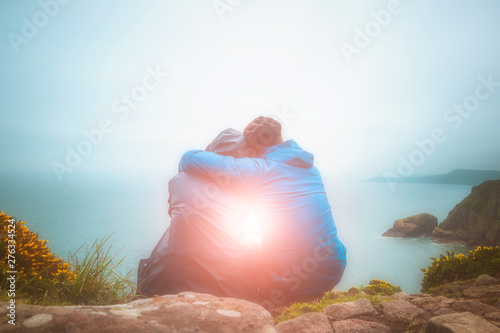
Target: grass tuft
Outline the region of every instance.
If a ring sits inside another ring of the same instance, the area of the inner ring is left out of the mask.
[[[134,297],[135,285],[131,280],[131,270],[123,277],[116,273],[117,267],[123,262],[124,258],[120,259],[117,263],[113,261],[119,253],[110,254],[111,246],[106,246],[111,236],[111,234],[101,240],[95,241],[90,248],[86,245],[84,257],[80,261],[77,256],[83,246],[78,249],[74,254],[70,254],[69,263],[76,273],[76,277],[71,286],[67,291],[66,299],[73,304],[90,304],[95,305],[114,304],[132,299]]]

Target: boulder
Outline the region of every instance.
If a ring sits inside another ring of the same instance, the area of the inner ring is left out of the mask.
[[[331,305],[325,308],[323,311],[331,322],[336,321],[352,318],[363,316],[372,315],[376,315],[377,312],[371,302],[368,299],[362,298],[355,301]]]
[[[383,314],[390,320],[394,322],[404,323],[408,323],[413,322],[419,317],[425,315],[425,311],[407,301],[403,300],[395,300],[397,301],[387,302],[381,303]]]
[[[332,328],[325,314],[326,313],[311,312],[284,322],[280,323],[276,326],[276,331],[279,333],[298,333],[302,332],[307,333],[333,333]]]
[[[470,244],[484,244],[500,245],[500,180],[491,180],[473,187],[470,195],[452,209],[445,220],[439,226],[440,229],[448,232],[448,235],[455,235],[459,238],[463,238]],[[438,232],[434,236],[439,237]]]
[[[500,297],[500,285],[496,284],[498,285],[486,285],[476,286],[474,285],[464,290],[463,293],[466,297],[473,298],[489,298]]]
[[[449,306],[457,312],[469,312],[475,315],[482,316],[486,314],[492,313],[499,312],[499,309],[481,302],[472,300],[458,300]]]
[[[454,231],[441,229],[440,227],[435,227],[431,234],[431,238],[437,243],[450,244],[467,245],[467,235],[465,232],[458,230]]]
[[[411,237],[426,236],[430,236],[434,228],[438,226],[438,221],[436,217],[430,214],[424,213],[415,215],[402,219],[395,221],[393,227],[386,231],[382,236],[385,237]]]
[[[394,294],[393,293],[392,298],[399,300],[407,300],[411,298],[412,297],[408,294],[403,292],[399,292]]]
[[[357,319],[346,319],[348,320],[337,321],[332,323],[333,332],[338,333],[387,333],[391,332],[391,329],[385,325],[377,322],[368,321]]]
[[[436,316],[440,315],[444,315],[448,314],[457,313],[451,309],[447,308],[440,308],[435,311],[434,310],[434,315]]]
[[[448,309],[449,307],[456,300],[441,296],[427,297],[417,297],[415,294],[410,300],[411,303],[428,312],[433,313],[442,309]],[[456,311],[446,312],[451,313]],[[445,314],[444,312],[439,314]]]
[[[483,318],[487,320],[493,324],[499,327],[500,327],[500,312],[495,312],[493,313],[489,313],[484,315]]]
[[[449,314],[432,317],[427,323],[425,329],[425,333],[443,333],[441,332],[452,333],[481,332],[484,333],[500,333],[500,328],[490,323],[486,320],[469,312],[464,312],[460,313]]]
[[[485,274],[482,274],[475,280],[474,285],[479,286],[492,285],[499,284],[500,282],[495,278],[489,275]]]
[[[205,294],[189,293],[181,293],[177,295],[167,295],[153,298],[137,300],[127,304],[104,306],[68,306],[64,307],[50,306],[46,307],[26,305],[16,306],[16,320],[14,326],[2,320],[0,326],[0,332],[72,332],[85,333],[101,332],[105,333],[124,332],[224,332],[256,332],[269,333],[276,332],[271,315],[265,309],[258,305],[247,301],[230,298],[223,298]],[[7,303],[1,303],[0,308],[0,316],[7,318]]]

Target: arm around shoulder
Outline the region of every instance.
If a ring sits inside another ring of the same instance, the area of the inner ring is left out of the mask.
[[[215,178],[219,180],[224,177],[228,177],[232,181],[236,181],[248,185],[253,184],[257,185],[263,175],[264,169],[264,160],[260,159],[240,158],[236,158],[229,156],[223,156],[215,153],[199,150],[193,150],[185,153],[182,157],[179,166],[179,171],[199,175]]]

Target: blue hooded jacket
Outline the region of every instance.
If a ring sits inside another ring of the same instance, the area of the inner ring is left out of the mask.
[[[218,182],[208,178],[182,172],[169,180],[169,214],[171,218],[170,225],[151,253],[150,257],[141,261],[138,272],[138,293],[147,296],[174,294],[185,291],[208,293],[219,296],[254,299],[256,292],[251,276],[253,269],[249,263],[254,261],[249,258],[249,249],[241,243],[242,225],[251,207],[247,198]],[[206,149],[223,155],[242,156],[246,150],[243,134],[229,128],[220,134]]]
[[[262,236],[262,276],[271,300],[279,304],[287,300],[317,296],[323,292],[332,289],[341,279],[346,263],[346,249],[337,237],[337,231],[321,177],[317,169],[313,164],[314,156],[303,150],[292,139],[277,145],[266,148],[263,152],[261,158],[236,158],[203,151],[189,151],[183,155],[179,167],[181,171],[225,181],[226,185],[237,191],[249,192],[254,200],[254,205]]]

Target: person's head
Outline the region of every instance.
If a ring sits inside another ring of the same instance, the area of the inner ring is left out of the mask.
[[[248,146],[256,151],[258,156],[264,148],[272,146],[279,144],[283,142],[282,138],[281,133],[282,128],[280,123],[274,119],[268,117],[260,116],[247,125],[243,133]]]
[[[225,156],[231,156],[236,158],[249,157],[253,157],[253,149],[249,148],[242,133],[230,128],[223,131],[206,147],[205,151],[213,152]]]

